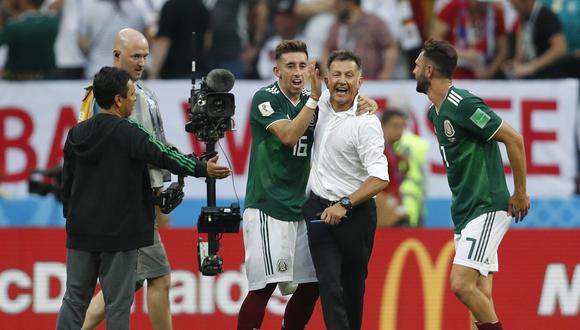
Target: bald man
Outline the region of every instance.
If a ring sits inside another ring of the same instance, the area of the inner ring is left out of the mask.
[[[142,84],[141,79],[149,53],[149,45],[143,34],[136,30],[127,28],[119,31],[116,37],[113,50],[113,66],[127,71],[135,85],[136,99],[132,113],[129,118],[140,123],[159,140],[166,143],[158,103],[154,94]],[[147,279],[147,304],[150,321],[153,329],[158,330],[172,329],[169,298],[170,278],[170,268],[167,256],[156,225],[153,245],[139,249],[137,269],[137,289],[141,288]],[[102,292],[99,292],[91,301],[87,311],[82,330],[94,329],[105,317],[105,305]],[[170,174],[150,165],[149,172],[153,193],[156,194],[162,189],[164,181],[170,181]],[[98,106],[92,99],[92,91],[89,86],[82,106],[79,121],[87,119],[99,112]],[[156,205],[156,224],[165,223],[167,217],[159,211]]]

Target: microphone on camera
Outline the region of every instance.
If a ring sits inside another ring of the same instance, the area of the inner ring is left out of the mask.
[[[233,73],[228,70],[224,69],[214,69],[209,72],[205,78],[205,83],[209,90],[220,93],[224,93],[229,92],[232,88],[234,84],[235,80]]]

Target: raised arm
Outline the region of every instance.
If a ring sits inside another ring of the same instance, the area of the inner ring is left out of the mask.
[[[309,65],[309,76],[310,84],[312,89],[310,99],[295,118],[291,120],[281,120],[274,123],[268,127],[268,130],[278,138],[285,146],[290,147],[294,146],[302,136],[303,136],[311,121],[321,94],[321,83],[319,71],[315,67],[315,63],[311,62]]]

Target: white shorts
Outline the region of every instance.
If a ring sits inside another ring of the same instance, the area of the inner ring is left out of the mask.
[[[479,271],[481,275],[486,276],[491,272],[497,272],[499,269],[499,265],[497,252],[499,245],[510,226],[512,218],[506,211],[497,211],[483,214],[472,220],[467,225],[459,234],[454,234],[455,255],[453,263],[475,269]]]
[[[248,208],[243,212],[243,232],[245,251],[245,267],[249,285],[249,290],[256,290],[264,288],[269,283],[292,282],[296,284],[317,282],[316,275],[309,250],[307,232],[305,221],[288,222],[279,220],[271,217],[258,209]]]

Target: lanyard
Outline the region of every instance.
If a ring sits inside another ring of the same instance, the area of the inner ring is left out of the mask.
[[[140,90],[144,97],[145,104],[147,108],[153,132],[157,138],[163,142],[165,142],[165,138],[162,124],[162,120],[158,109],[158,105],[154,97],[150,95],[149,91],[145,89],[138,83],[136,85],[139,90]],[[143,109],[143,106],[140,103],[137,108],[140,113]],[[146,114],[139,113],[140,116],[144,116]],[[140,121],[144,123],[144,120]]]
[[[537,52],[535,46],[533,42],[533,34],[534,28],[541,6],[538,1],[535,1],[533,9],[531,14],[528,20],[524,23],[523,32],[523,45],[524,61],[527,62],[537,57]]]

